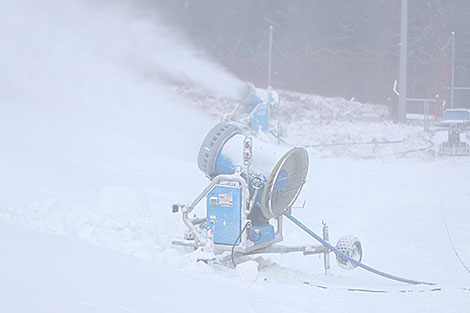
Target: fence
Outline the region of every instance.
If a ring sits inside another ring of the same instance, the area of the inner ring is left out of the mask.
[[[398,77],[399,57],[397,53],[386,52],[362,51],[315,49],[310,46],[300,49],[287,51],[274,41],[273,46],[273,87],[278,88],[328,96],[338,96],[346,98],[355,98],[363,102],[385,104],[391,106],[395,104],[397,99],[392,89],[393,83]],[[251,81],[258,85],[263,86],[267,85],[267,53],[268,37],[265,33],[259,42],[248,41],[245,36],[240,35],[233,45],[229,45],[223,38],[219,37],[214,41],[207,40],[199,46],[242,79]],[[408,93],[410,97],[429,98],[434,98],[438,93],[443,100],[449,98],[449,91],[442,88],[449,85],[450,77],[450,59],[442,50],[438,53],[431,54],[421,50],[417,50],[410,54],[408,80]],[[422,107],[409,104],[409,112],[422,111]]]

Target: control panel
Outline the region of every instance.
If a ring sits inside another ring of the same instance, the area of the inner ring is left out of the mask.
[[[215,244],[233,245],[241,230],[242,201],[241,198],[241,187],[237,186],[223,185],[216,185],[209,193],[207,196],[207,229],[212,231],[213,240]],[[240,238],[237,242],[237,246],[240,242]]]

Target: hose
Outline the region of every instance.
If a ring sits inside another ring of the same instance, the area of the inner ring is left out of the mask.
[[[428,143],[428,145],[426,147],[422,148],[413,149],[397,152],[385,154],[381,154],[374,157],[369,157],[371,158],[388,156],[397,155],[403,155],[416,152],[425,151],[432,149],[434,147],[434,143],[431,140],[427,139],[423,139],[423,141]]]
[[[364,145],[376,145],[395,144],[402,143],[404,142],[403,138],[402,140],[385,141],[381,141],[361,142],[353,142],[339,143],[321,144],[309,145],[305,145],[305,147],[320,147],[339,146],[345,146]]]
[[[301,145],[308,148],[330,147],[339,146],[349,146],[372,145],[380,145],[397,144],[406,142],[402,139],[402,140],[383,141],[359,142],[358,143],[352,142],[337,143],[323,144],[319,144]],[[380,157],[396,155],[402,155],[416,152],[425,151],[433,148],[434,144],[431,140],[427,139],[423,139],[423,141],[428,143],[427,147],[422,148],[412,149],[403,151],[384,154],[368,157],[365,159]],[[279,137],[278,139],[285,144],[292,146],[296,146],[285,141],[284,139]]]
[[[236,264],[234,258],[234,250],[237,242],[240,238],[243,233],[246,229],[251,223],[252,222],[248,221],[243,228],[235,240],[232,246],[231,253],[231,259],[234,266],[235,268],[236,266]]]
[[[338,255],[347,260],[353,264],[366,270],[373,273],[386,278],[402,282],[416,285],[420,284],[431,285],[435,285],[435,283],[424,282],[403,278],[386,273],[373,268],[358,261],[343,253],[335,247],[316,234],[312,231],[306,226],[294,217],[287,211],[284,215],[308,234],[315,239],[321,243],[322,245],[336,253]]]
[[[302,146],[310,148],[322,147],[341,146],[345,146],[366,145],[379,145],[396,144],[406,142],[404,141],[406,140],[403,139],[399,140],[389,140],[381,141],[359,142],[350,142],[336,143],[316,144],[302,145]],[[271,130],[271,134],[277,138],[282,142],[285,144],[292,146],[297,146],[293,144],[285,141],[282,137],[277,137],[279,136],[272,131]]]

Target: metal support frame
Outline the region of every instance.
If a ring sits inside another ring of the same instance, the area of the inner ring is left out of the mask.
[[[261,254],[276,254],[297,253],[301,252],[304,256],[313,255],[319,255],[323,254],[324,263],[323,261],[325,275],[329,275],[330,265],[330,253],[333,251],[323,245],[313,245],[291,246],[286,246],[278,244],[267,243],[264,247],[259,248],[255,250],[243,251],[236,251],[234,254],[234,258],[238,258],[246,256]],[[327,224],[323,221],[323,235],[325,240],[329,240],[329,230]],[[231,255],[226,255],[216,260],[222,263],[231,259]]]
[[[181,209],[183,222],[190,231],[194,233],[195,238],[194,243],[195,246],[204,246],[206,242],[205,234],[202,234],[200,230],[196,229],[196,228],[193,222],[196,219],[200,220],[201,219],[196,217],[192,218],[189,218],[189,214],[194,211],[195,207],[198,205],[201,200],[205,198],[213,188],[217,185],[221,185],[221,182],[226,181],[232,181],[240,184],[242,191],[242,226],[247,222],[246,212],[247,202],[247,193],[245,192],[248,188],[245,179],[240,175],[241,171],[237,171],[234,175],[220,175],[216,176],[194,201],[189,205],[180,205]],[[241,244],[246,246],[247,238],[246,232],[241,237]]]
[[[444,87],[444,89],[450,90],[454,89],[452,90],[466,90],[470,91],[470,87],[452,87],[454,88],[450,87]]]
[[[324,254],[324,263],[325,275],[328,275],[330,268],[330,259],[329,252],[330,252],[329,250],[325,253]],[[324,221],[322,221],[323,229],[323,239],[327,242],[329,242],[329,229],[327,223]]]
[[[408,102],[422,102],[423,104],[424,125],[424,129],[425,131],[429,131],[429,103],[435,103],[439,102],[439,95],[437,94],[435,99],[419,98],[406,98],[405,101]],[[394,93],[398,96],[401,96],[401,91],[397,91],[397,82],[395,79],[393,89]],[[405,113],[405,119],[406,117],[406,111]]]
[[[244,171],[242,167],[239,167],[237,173],[230,175],[217,175],[202,192],[197,197],[190,205],[178,205],[181,209],[183,222],[190,232],[194,233],[194,240],[177,241],[173,241],[174,246],[175,245],[198,247],[206,246],[209,244],[205,228],[196,228],[196,226],[207,220],[196,216],[191,218],[190,219],[189,214],[194,211],[195,207],[199,204],[202,199],[206,198],[213,188],[217,186],[227,186],[223,183],[232,182],[240,184],[242,193],[241,224],[244,225],[249,221],[248,216],[250,212],[250,205],[248,197],[249,191],[248,186],[245,180],[240,174]],[[257,245],[254,245],[249,242],[247,232],[244,232],[241,236],[241,240],[239,245],[234,248],[237,253],[249,253],[253,251],[262,249],[268,246],[283,240],[282,231],[283,224],[282,221],[282,216],[275,219],[277,222],[277,228],[274,239]],[[231,250],[231,245],[213,244],[214,253]]]
[[[216,254],[225,251],[229,251],[232,247],[229,245],[215,244],[213,241],[213,229],[206,229],[206,227],[199,227],[206,224],[207,218],[202,218],[195,216],[190,219],[189,214],[193,212],[198,204],[217,186],[227,186],[227,182],[239,184],[242,190],[241,216],[242,226],[251,221],[248,218],[251,208],[253,202],[248,199],[249,190],[245,178],[240,175],[244,172],[244,167],[238,166],[235,174],[231,175],[217,175],[209,184],[196,198],[190,205],[176,205],[182,213],[182,218],[184,223],[192,235],[191,240],[177,241],[173,241],[173,245],[188,246],[195,248],[202,247],[208,252]],[[323,254],[323,260],[325,275],[328,274],[330,267],[330,249],[322,245],[286,246],[275,244],[283,240],[283,215],[273,219],[277,222],[275,236],[273,240],[256,245],[249,242],[247,232],[242,233],[240,244],[234,250],[234,257],[239,257],[258,254],[285,253],[301,252],[305,255]],[[323,239],[329,242],[329,229],[327,223],[323,222]],[[228,261],[232,255],[221,255],[221,257],[212,259],[221,262]],[[255,198],[258,191],[255,191]],[[173,212],[178,211],[173,208]]]
[[[450,86],[452,87],[444,87],[444,89],[452,91],[451,92],[451,103],[450,108],[453,109],[455,108],[455,104],[453,104],[454,98],[454,92],[457,91],[470,91],[470,87],[463,87],[465,86],[458,87],[454,87]],[[450,84],[453,85],[453,83]],[[452,75],[453,77],[453,74]]]
[[[225,251],[231,250],[231,245],[221,245],[213,243],[211,229],[202,228],[198,229],[195,227],[206,222],[206,218],[194,217],[189,219],[189,214],[194,211],[195,207],[199,204],[202,199],[206,198],[213,188],[217,186],[225,186],[222,182],[235,182],[240,183],[242,190],[242,226],[249,221],[248,217],[249,212],[247,195],[248,193],[248,187],[244,179],[240,174],[242,170],[232,175],[222,175],[216,176],[197,198],[189,205],[178,205],[181,209],[183,221],[187,227],[194,235],[194,240],[173,241],[174,245],[194,247],[204,247],[208,252],[216,254]],[[330,253],[332,250],[323,245],[284,246],[277,243],[283,240],[283,214],[275,219],[277,223],[277,228],[274,240],[257,245],[250,244],[248,240],[247,232],[243,232],[240,244],[235,249],[234,257],[237,258],[251,255],[280,253],[282,254],[300,252],[305,256],[310,255],[323,254],[324,274],[328,275],[330,268]],[[329,227],[323,220],[323,239],[329,243]],[[211,259],[220,262],[224,262],[230,260],[231,254],[225,254],[220,257]],[[202,233],[207,231],[207,235]]]
[[[444,87],[444,89],[449,90],[450,90],[450,108],[453,109],[455,108],[455,91],[461,90],[465,90],[469,91],[470,87],[466,87],[464,86],[460,87],[456,87],[455,84],[455,41],[456,33],[452,31],[450,40],[451,42],[451,86],[449,87]]]
[[[429,131],[429,102],[425,101],[424,104],[424,129],[425,131]]]

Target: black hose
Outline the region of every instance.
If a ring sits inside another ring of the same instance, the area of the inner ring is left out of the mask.
[[[359,143],[349,142],[341,143],[319,144],[303,145],[304,147],[311,148],[325,147],[342,146],[347,146],[370,145],[380,145],[397,144],[405,142],[405,140],[401,140],[385,141],[357,142]],[[387,156],[406,154],[417,152],[426,151],[432,148],[434,144],[431,140],[423,139],[423,141],[428,143],[428,146],[422,148],[412,149],[404,151],[372,156],[366,158],[373,158]],[[284,143],[293,146],[291,143],[288,143],[282,138],[279,139]]]
[[[305,145],[303,146],[312,148],[317,147],[321,147],[340,146],[345,146],[364,145],[378,145],[395,144],[402,143],[405,141],[403,140],[394,140],[392,141],[381,141],[361,142],[355,142],[335,143],[323,144]]]
[[[302,145],[302,146],[310,148],[322,147],[343,146],[367,145],[380,145],[395,144],[402,143],[406,140],[402,139],[400,140],[391,140],[381,141],[359,142],[350,142],[336,143],[316,144]],[[278,138],[284,143],[292,146],[296,146],[295,145],[287,142],[282,138]],[[276,136],[273,132],[271,133],[275,136]]]
[[[235,240],[232,246],[231,253],[231,259],[234,266],[235,268],[236,266],[236,264],[234,258],[234,250],[237,242],[250,223],[249,221],[248,221],[243,228]]]
[[[431,140],[427,139],[423,139],[422,141],[427,143],[429,144],[425,147],[421,148],[413,149],[402,151],[385,154],[378,155],[371,157],[369,157],[369,159],[372,158],[383,157],[397,155],[404,155],[416,152],[426,151],[431,149],[434,147],[434,143]]]

